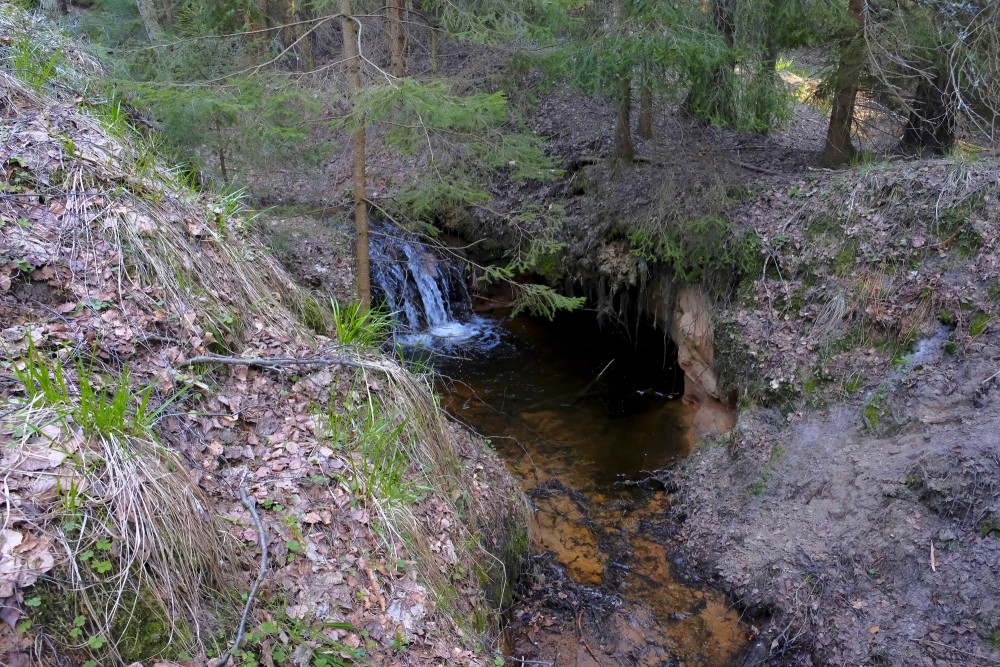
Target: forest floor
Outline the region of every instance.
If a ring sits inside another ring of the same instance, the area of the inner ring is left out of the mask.
[[[229,665],[455,664],[484,666],[495,659],[496,608],[510,592],[509,571],[527,547],[523,496],[494,453],[479,439],[441,418],[426,383],[377,350],[335,340],[328,305],[316,303],[247,232],[249,212],[237,200],[192,188],[161,162],[112,109],[77,95],[78,83],[102,76],[102,64],[40,20],[9,6],[0,9],[0,50],[28,38],[58,48],[63,59],[51,82],[28,84],[6,68],[0,72],[0,351],[0,458],[4,505],[0,548],[0,663],[11,666],[73,664],[205,665],[242,639]],[[325,288],[342,295],[351,272],[343,270]],[[245,632],[236,630],[244,604],[250,613]]]

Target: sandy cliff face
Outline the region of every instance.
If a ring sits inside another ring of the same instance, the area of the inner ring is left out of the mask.
[[[697,285],[682,285],[676,288],[668,278],[664,277],[656,281],[648,290],[646,297],[648,311],[654,314],[657,326],[666,331],[678,348],[678,364],[684,373],[684,403],[692,408],[694,429],[699,439],[727,432],[736,424],[736,414],[722,390],[715,367],[714,338],[711,301],[704,289]]]

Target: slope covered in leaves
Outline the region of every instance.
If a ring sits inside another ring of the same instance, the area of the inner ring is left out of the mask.
[[[246,214],[238,199],[193,189],[189,175],[164,165],[149,141],[136,135],[123,105],[82,95],[78,83],[101,68],[71,43],[8,6],[0,19],[0,140],[4,183],[0,198],[0,451],[6,504],[0,542],[0,661],[8,665],[161,663],[202,664],[232,648],[245,606],[251,613],[230,664],[487,664],[496,608],[509,594],[507,581],[526,540],[519,492],[490,451],[442,419],[426,383],[374,349],[323,336],[332,317],[246,235]],[[50,54],[54,67],[33,74],[19,67],[18,53]]]

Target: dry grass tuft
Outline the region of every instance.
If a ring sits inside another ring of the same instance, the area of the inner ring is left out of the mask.
[[[233,612],[224,592],[238,589],[241,582],[233,581],[235,546],[226,542],[207,501],[179,458],[156,442],[150,422],[137,415],[133,399],[119,421],[94,416],[108,413],[100,403],[113,400],[104,391],[66,378],[56,362],[43,362],[35,352],[28,364],[48,363],[56,365],[50,376],[61,377],[62,391],[51,392],[27,390],[28,398],[9,400],[0,413],[0,438],[6,443],[3,465],[7,487],[17,492],[7,522],[30,527],[50,540],[59,601],[47,601],[46,621],[35,624],[35,631],[67,656],[89,651],[100,661],[124,661],[148,635],[151,622],[165,629],[161,645],[196,652],[208,626]],[[80,626],[71,624],[76,617],[86,618]],[[80,633],[73,637],[71,628],[80,627]]]

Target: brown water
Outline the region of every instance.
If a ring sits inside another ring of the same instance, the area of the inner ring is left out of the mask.
[[[532,634],[536,660],[552,660],[576,651],[569,664],[625,664],[661,665],[678,664],[720,667],[731,665],[746,643],[748,629],[719,593],[686,587],[673,577],[664,538],[667,493],[628,483],[648,477],[648,471],[669,466],[688,454],[693,445],[688,408],[678,399],[681,376],[660,335],[650,330],[634,330],[631,345],[618,336],[598,333],[592,315],[570,318],[556,324],[520,319],[503,322],[503,343],[491,350],[439,362],[445,409],[489,439],[521,481],[536,509],[532,534],[538,551],[549,552],[574,582],[620,601],[613,622],[603,617],[608,647],[603,651],[564,631]]]

